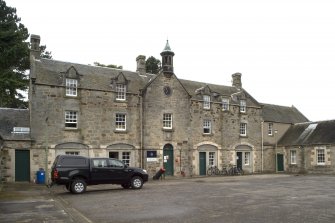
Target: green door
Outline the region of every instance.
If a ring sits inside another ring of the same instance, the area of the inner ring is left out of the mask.
[[[241,169],[242,169],[242,164],[243,164],[242,160],[243,156],[242,158],[242,152],[237,152],[236,154],[237,158],[237,162],[235,163],[237,163],[237,167]]]
[[[15,181],[30,181],[30,155],[29,150],[15,150]]]
[[[163,153],[163,161],[164,163],[165,175],[169,176],[173,176],[174,174],[174,165],[173,149],[172,145],[168,144],[164,146]]]
[[[283,154],[277,154],[277,170],[278,172],[283,171],[284,171],[284,158]]]
[[[206,152],[199,152],[199,175],[206,175]]]

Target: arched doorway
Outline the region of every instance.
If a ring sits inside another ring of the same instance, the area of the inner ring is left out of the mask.
[[[173,146],[170,144],[166,144],[163,149],[163,160],[164,164],[163,165],[165,170],[165,174],[168,176],[173,176],[174,174],[174,161],[173,150]]]
[[[253,158],[252,147],[248,145],[238,145],[235,150],[236,150],[236,163],[237,167],[243,169],[243,170],[248,172],[251,173],[253,172]]]
[[[218,168],[218,149],[216,146],[208,144],[205,144],[198,147],[199,153],[199,166],[198,164],[199,170],[199,175],[206,175],[208,166],[217,166]]]

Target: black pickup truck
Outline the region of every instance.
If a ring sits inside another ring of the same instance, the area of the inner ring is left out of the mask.
[[[67,155],[58,155],[53,164],[51,170],[51,178],[52,182],[50,186],[56,184],[61,185],[65,185],[69,191],[75,194],[84,193],[86,190],[87,185],[108,184],[118,184],[127,189],[129,188],[138,189],[142,188],[143,184],[148,181],[148,175],[145,169],[129,167],[119,160],[111,158],[90,158],[81,156]]]

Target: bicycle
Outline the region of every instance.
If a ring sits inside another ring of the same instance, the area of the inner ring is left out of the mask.
[[[228,170],[229,175],[233,176],[238,175],[244,175],[244,171],[240,168],[235,165],[231,165],[233,166]]]
[[[220,173],[220,171],[217,166],[212,165],[211,164],[207,170],[207,175],[211,176],[214,175],[219,175]]]

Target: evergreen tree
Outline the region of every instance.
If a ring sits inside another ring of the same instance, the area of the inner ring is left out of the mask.
[[[150,56],[146,61],[146,72],[154,74],[158,74],[159,71],[161,67],[161,63],[160,60],[159,60],[152,56]]]
[[[29,43],[25,41],[29,38],[28,29],[20,22],[21,20],[16,14],[16,9],[6,5],[5,1],[0,0],[0,72],[0,107],[9,107],[14,108],[26,106],[26,102],[22,102],[23,96],[17,90],[25,91],[28,87],[28,79],[25,73],[28,68],[29,70]]]

